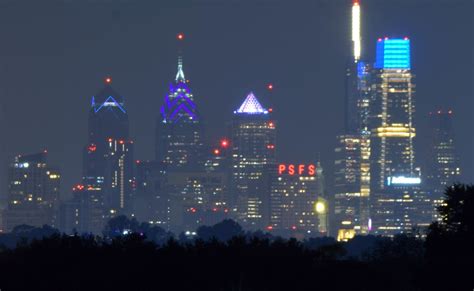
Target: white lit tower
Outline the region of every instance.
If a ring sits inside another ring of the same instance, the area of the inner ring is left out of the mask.
[[[365,234],[369,233],[370,183],[370,146],[368,118],[371,93],[371,67],[369,63],[361,60],[361,9],[359,1],[355,0],[352,5],[351,32],[352,53],[347,62],[345,85],[345,115],[344,134],[337,136],[337,145],[335,149],[334,206],[333,226],[331,235],[337,236],[338,240],[347,240],[358,234]]]
[[[233,207],[236,212],[238,221],[248,228],[255,229],[262,229],[268,226],[270,211],[270,179],[269,175],[270,171],[275,169],[276,133],[276,122],[272,118],[271,110],[265,109],[257,99],[255,95],[251,92],[247,96],[242,104],[234,113],[231,130],[232,132],[231,144],[232,150],[231,175],[231,195]]]

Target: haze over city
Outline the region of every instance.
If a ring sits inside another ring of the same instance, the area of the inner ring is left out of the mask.
[[[87,133],[87,115],[91,97],[103,86],[105,76],[113,77],[113,86],[125,99],[130,118],[130,134],[135,143],[135,158],[140,159],[153,159],[155,122],[163,99],[176,72],[177,52],[176,34],[181,32],[186,35],[184,47],[184,68],[206,125],[206,131],[212,140],[228,134],[224,125],[249,91],[253,91],[265,106],[274,108],[278,126],[278,152],[281,161],[314,161],[320,155],[328,180],[332,174],[335,135],[342,132],[344,121],[344,67],[350,51],[350,1],[204,1],[58,1],[4,1],[0,10],[1,32],[5,40],[0,48],[2,58],[1,81],[2,128],[7,138],[2,141],[5,145],[4,159],[48,148],[52,164],[59,164],[63,174],[62,195],[69,196],[70,188],[79,180],[82,165],[81,152]],[[440,108],[454,110],[454,128],[463,171],[461,181],[474,182],[473,118],[469,110],[473,107],[472,36],[472,1],[372,1],[363,2],[362,37],[362,54],[368,58],[374,59],[377,37],[411,37],[413,70],[416,77],[416,157],[420,165],[424,159],[422,149],[429,145],[427,114]],[[275,84],[273,92],[266,90],[267,83]]]
[[[474,285],[471,273],[474,267],[474,1],[468,0],[121,0],[0,0],[0,245],[0,290],[182,290],[231,291],[282,290],[470,290]]]

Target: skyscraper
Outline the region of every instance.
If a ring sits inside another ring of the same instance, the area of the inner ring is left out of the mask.
[[[429,114],[432,129],[431,136],[431,147],[428,152],[426,170],[426,183],[429,188],[433,198],[434,203],[434,207],[438,206],[442,203],[443,195],[445,188],[456,182],[458,182],[461,174],[460,161],[456,151],[454,134],[452,126],[453,110],[439,110]]]
[[[164,228],[168,228],[169,220],[169,197],[163,188],[165,175],[164,177],[162,170],[156,161],[146,161],[136,160],[136,167],[135,175],[136,181],[136,187],[133,202],[134,200],[134,206],[133,213],[135,218],[139,221],[146,221],[150,223],[159,225]]]
[[[347,62],[346,67],[345,90],[345,127],[344,129],[346,134],[359,134],[364,129],[365,123],[365,117],[367,109],[368,97],[367,91],[370,91],[370,83],[367,82],[370,75],[370,66],[368,63],[361,60],[361,55],[362,51],[361,46],[361,12],[360,5],[358,0],[354,0],[352,8],[352,53]]]
[[[250,92],[242,104],[234,113],[231,129],[232,133],[231,143],[232,151],[232,176],[231,180],[232,186],[231,199],[239,221],[244,225],[250,228],[258,229],[262,229],[268,225],[269,221],[269,200],[270,184],[269,173],[275,167],[276,137],[276,123],[272,118],[271,113],[261,105],[253,93]]]
[[[415,175],[413,140],[415,136],[415,129],[413,125],[414,99],[415,87],[413,83],[413,76],[410,69],[410,39],[390,39],[386,38],[377,40],[377,57],[375,65],[375,96],[374,101],[371,105],[372,117],[371,125],[372,133],[374,162],[373,181],[378,189],[384,189],[388,178],[394,176],[405,176],[410,177]]]
[[[370,142],[369,138],[363,135],[342,135],[338,137],[338,144],[335,149],[335,161],[334,188],[335,192],[334,199],[334,219],[335,227],[333,235],[340,241],[345,241],[352,238],[357,234],[367,234],[369,231],[370,207]]]
[[[58,208],[60,188],[60,174],[58,170],[50,166],[47,162],[47,153],[45,151],[39,153],[15,157],[13,162],[9,164],[8,173],[8,206],[4,213],[4,230],[11,231],[15,226],[23,224],[39,227],[45,224],[49,225],[53,227],[58,227]]]
[[[371,93],[371,65],[361,60],[361,13],[360,4],[357,0],[353,2],[352,11],[352,54],[347,63],[345,85],[345,120],[344,133],[338,136],[335,151],[336,156],[334,182],[334,214],[332,222],[333,235],[337,236],[338,240],[346,240],[351,238],[356,234],[365,234],[369,231],[368,227],[370,216],[370,165],[369,114]]]
[[[106,156],[105,155],[106,162],[105,175],[104,179],[105,183],[104,202],[107,210],[113,217],[116,213],[129,214],[131,210],[132,197],[133,171],[134,164],[133,161],[133,141],[129,140],[109,138],[108,141]]]
[[[97,95],[92,97],[88,123],[88,143],[83,150],[83,181],[79,184],[84,186],[84,191],[78,191],[76,195],[87,195],[78,200],[87,202],[84,207],[92,208],[82,212],[98,214],[97,209],[102,209],[103,224],[109,218],[119,214],[127,214],[131,208],[130,199],[132,193],[133,171],[133,142],[129,138],[129,126],[128,115],[124,105],[124,99],[111,87],[112,80],[109,76],[105,81],[105,86]],[[83,223],[83,225],[93,225],[95,230],[100,230],[101,226],[90,223]],[[99,221],[98,217],[85,217],[95,221]],[[84,231],[92,231],[85,228]]]
[[[415,155],[413,143],[416,134],[413,120],[415,109],[414,100],[415,86],[413,82],[414,77],[411,72],[410,51],[410,42],[409,38],[399,39],[380,38],[377,42],[374,78],[375,95],[371,107],[371,153],[372,157],[371,170],[371,187],[373,195],[373,220],[375,233],[385,235],[391,235],[408,232],[421,223],[417,217],[417,209],[423,208],[418,201],[426,201],[418,196],[424,193],[420,189],[421,181],[419,171],[415,166]]]
[[[324,194],[324,180],[320,166],[313,163],[305,164],[296,164],[280,163],[272,176],[270,199],[270,223],[267,230],[279,235],[295,237],[302,239],[307,236],[313,237],[317,235],[327,235],[327,202]]]
[[[91,188],[88,189],[84,184],[75,184],[72,189],[72,199],[62,202],[60,208],[60,230],[66,233],[72,233],[76,232],[80,234],[85,233],[101,234],[102,233],[105,221],[104,208],[102,201],[101,193]]]
[[[195,101],[184,75],[182,57],[178,58],[178,69],[174,83],[170,84],[169,92],[166,96],[163,104],[161,108],[161,115],[157,123],[156,154],[156,158],[163,166],[168,171],[176,171],[197,169],[202,166],[203,138],[202,125]]]
[[[187,79],[184,74],[182,56],[179,55],[177,72],[174,82],[170,84],[169,91],[164,100],[157,123],[156,136],[156,160],[163,177],[162,191],[163,195],[168,195],[169,211],[169,227],[172,231],[179,232],[196,228],[200,221],[195,214],[202,193],[201,183],[194,178],[198,177],[203,173],[205,160],[204,156],[205,150],[203,142],[203,128],[201,118]],[[182,41],[183,37],[180,33],[177,40]]]

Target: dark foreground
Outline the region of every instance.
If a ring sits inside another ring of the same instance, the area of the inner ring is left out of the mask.
[[[384,243],[365,258],[349,258],[344,256],[344,248],[339,244],[323,246],[313,251],[294,241],[273,241],[254,239],[248,242],[242,237],[237,237],[226,243],[196,241],[193,245],[182,246],[174,240],[159,248],[136,233],[126,237],[118,238],[109,243],[99,242],[94,238],[55,236],[2,252],[0,256],[0,290],[209,290],[389,290],[463,290],[472,290],[472,278],[465,275],[473,270],[472,260],[460,257],[453,257],[435,262],[429,261],[423,253],[418,255],[414,252],[423,251],[415,238],[400,237],[389,244]]]
[[[327,239],[315,239],[302,242],[248,234],[236,236],[227,241],[214,239],[213,228],[206,228],[196,240],[179,241],[167,238],[165,242],[147,238],[144,233],[134,233],[127,235],[97,237],[87,236],[68,236],[55,233],[45,238],[20,242],[15,248],[0,248],[0,290],[185,290],[227,291],[320,290],[474,290],[474,187],[458,185],[447,190],[447,205],[439,211],[445,218],[442,224],[432,223],[425,240],[412,236],[399,236],[391,240],[372,236],[358,237],[343,245]]]

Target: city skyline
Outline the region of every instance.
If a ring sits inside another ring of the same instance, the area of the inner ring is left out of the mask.
[[[320,51],[313,54],[306,54],[304,58],[310,64],[317,65],[304,72],[300,85],[289,73],[287,79],[283,79],[285,74],[272,72],[279,69],[272,62],[274,51],[282,54],[282,49],[274,46],[275,40],[269,37],[275,33],[270,30],[269,35],[261,34],[249,45],[258,44],[260,54],[244,51],[250,54],[249,58],[257,61],[240,65],[226,66],[226,62],[210,61],[211,68],[205,68],[200,58],[210,60],[202,55],[204,48],[212,48],[217,55],[226,55],[225,51],[230,52],[228,36],[224,37],[222,43],[217,43],[222,52],[216,52],[216,42],[209,33],[194,29],[184,29],[162,33],[165,53],[159,55],[150,53],[144,58],[163,58],[160,62],[147,64],[142,60],[141,66],[131,67],[144,72],[139,74],[130,74],[126,72],[129,61],[119,56],[120,49],[114,50],[112,45],[110,51],[111,56],[104,57],[107,61],[98,58],[102,68],[93,72],[87,68],[81,68],[82,72],[89,71],[91,75],[80,79],[80,85],[68,77],[78,73],[63,67],[65,73],[64,80],[56,87],[50,87],[48,78],[33,73],[39,68],[32,66],[28,69],[22,79],[31,86],[20,90],[10,87],[12,82],[6,82],[3,88],[6,99],[2,98],[2,105],[6,116],[2,116],[3,120],[15,122],[21,132],[27,134],[21,135],[8,128],[4,129],[9,137],[6,143],[7,150],[5,159],[9,161],[8,157],[19,154],[36,152],[45,148],[49,149],[51,163],[60,166],[64,178],[62,192],[63,196],[69,196],[70,186],[74,185],[82,166],[80,155],[76,149],[82,147],[86,135],[85,122],[87,115],[85,108],[89,104],[91,96],[102,86],[102,79],[106,76],[112,76],[114,87],[125,96],[130,116],[131,130],[131,138],[136,141],[135,152],[136,159],[153,160],[153,134],[154,120],[159,114],[159,105],[166,93],[166,89],[175,67],[177,53],[175,39],[176,33],[183,31],[186,36],[184,52],[186,63],[186,71],[192,81],[191,85],[199,101],[202,114],[206,120],[209,134],[208,140],[215,140],[220,136],[225,135],[225,129],[219,125],[230,121],[233,110],[240,104],[242,96],[253,90],[266,106],[274,108],[276,117],[279,121],[279,160],[314,160],[319,154],[323,155],[322,163],[328,173],[333,173],[331,167],[333,158],[330,154],[334,144],[334,137],[344,124],[337,118],[330,124],[326,121],[332,117],[331,111],[338,112],[337,116],[343,117],[343,89],[337,88],[343,79],[343,68],[339,70],[350,51],[349,12],[350,3],[331,4],[321,1],[315,6],[317,13],[327,11],[343,19],[345,26],[337,27],[337,32],[346,32],[349,37],[343,37],[336,33],[340,50],[335,58],[329,58],[335,63],[334,68],[326,65],[318,67],[318,62],[327,57],[328,52]],[[418,52],[423,47],[439,45],[432,40],[431,43],[421,41],[427,36],[416,37],[420,32],[412,28],[406,29],[405,34],[401,34],[401,28],[391,30],[400,37],[409,36],[413,47],[414,71],[417,78],[417,110],[415,114],[418,138],[415,150],[423,145],[423,129],[427,131],[425,116],[428,111],[432,111],[439,107],[452,108],[455,113],[454,124],[462,165],[464,182],[472,182],[472,149],[469,145],[473,140],[468,138],[471,130],[467,124],[472,117],[467,114],[466,107],[458,99],[448,100],[449,96],[436,96],[437,102],[428,102],[431,98],[426,96],[440,91],[439,95],[450,95],[442,91],[461,91],[460,98],[466,102],[473,102],[469,95],[469,88],[456,83],[460,88],[453,88],[447,84],[455,82],[448,79],[434,90],[429,88],[426,73],[432,65],[428,62],[417,61],[424,55]],[[369,55],[368,59],[374,59],[375,46],[374,29],[368,25],[369,19],[365,14],[373,13],[376,8],[381,10],[381,6],[364,0],[363,19],[364,34],[362,42],[363,55]],[[41,116],[36,115],[36,110],[31,112],[28,108],[24,108],[29,115],[38,120],[35,124],[44,124],[44,130],[28,126],[20,119],[14,119],[24,111],[15,112],[16,105],[24,93],[23,98],[32,98],[28,104],[43,110]],[[314,40],[309,33],[297,32],[293,27],[294,39],[303,34],[299,39],[302,47],[306,43],[315,45]],[[315,129],[314,133],[298,132],[293,124],[308,124]],[[328,82],[337,87],[329,88],[323,84],[326,78],[317,78],[313,84],[311,76],[317,76],[328,69]],[[103,7],[97,7],[120,25],[120,12],[111,12]],[[38,105],[35,96],[27,91],[37,89],[38,85],[41,90],[37,91],[39,96],[52,96],[50,101],[46,99]],[[74,98],[53,102],[67,91],[68,84],[73,90]],[[323,107],[330,99],[335,99],[336,103],[330,105],[331,110],[320,110],[318,103]],[[294,99],[292,91],[301,92],[299,102],[289,102],[285,99]],[[287,69],[297,75],[297,66],[281,66],[282,73]],[[116,41],[122,31],[112,26],[115,35],[111,38]],[[320,37],[316,47],[332,41]],[[250,33],[248,38],[256,37],[264,29],[258,28],[256,32]],[[302,56],[290,55],[296,59],[296,64],[303,65]],[[309,113],[307,107],[312,108],[314,114],[294,114],[300,110],[304,113]],[[389,24],[384,33],[376,35],[382,37],[390,34]],[[36,83],[36,78],[47,78],[41,86]],[[58,129],[57,122],[73,130]],[[146,74],[147,71],[156,72],[155,67],[160,67],[158,74]],[[14,74],[8,75],[3,80],[8,80],[17,75],[13,69]],[[237,72],[241,72],[242,80],[236,78],[235,67]],[[42,63],[45,57],[37,56],[37,62]],[[269,83],[275,86],[271,91],[266,88]],[[323,29],[324,34],[336,28]],[[245,37],[237,34],[241,38],[231,39],[235,42]],[[324,94],[329,89],[334,89],[331,94]],[[222,89],[228,84],[229,93]],[[125,31],[123,36],[130,36],[130,32]],[[263,51],[268,51],[270,56],[264,56]],[[247,76],[244,72],[257,71]],[[469,78],[468,74],[456,79]],[[200,43],[201,39],[208,41],[207,44]],[[48,116],[47,120],[42,119],[43,114]],[[117,3],[115,9],[122,10]],[[335,75],[340,75],[339,79],[333,79]],[[61,133],[51,135],[50,131]],[[65,160],[67,165],[58,163]],[[106,40],[112,36],[104,35]],[[102,41],[94,40],[98,45]],[[42,44],[43,49],[49,46]],[[315,39],[319,33],[315,31]],[[217,62],[225,65],[217,66]],[[230,8],[224,5],[224,10]],[[436,59],[431,54],[431,60]],[[307,47],[300,50],[307,51]],[[82,89],[76,91],[77,86]],[[65,118],[69,115],[73,118]],[[101,53],[106,55],[107,51]],[[312,138],[318,136],[323,138]],[[42,107],[47,104],[47,108]],[[158,65],[162,62],[163,66]]]

